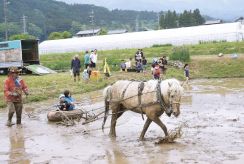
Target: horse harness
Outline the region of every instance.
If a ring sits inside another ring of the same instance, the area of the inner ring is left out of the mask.
[[[127,85],[125,89],[124,89],[122,93],[121,100],[124,100],[124,96],[127,89],[132,82],[133,82],[135,81],[130,81]]]
[[[159,79],[156,87],[157,101],[155,102],[150,103],[146,105],[142,105],[141,101],[141,97],[143,93],[142,94],[144,87],[144,83],[143,81],[138,84],[138,103],[139,107],[141,111],[142,118],[144,121],[144,118],[142,108],[145,107],[153,105],[159,103],[160,105],[161,110],[164,110],[169,117],[171,114],[171,110],[169,111],[167,106],[165,102],[163,96],[162,98],[160,83],[161,83],[161,79],[160,81]],[[131,81],[131,82],[129,82],[124,90],[123,90],[121,98],[121,101],[125,100],[124,99],[125,92],[126,92],[129,86],[129,85],[133,82],[135,81]],[[133,108],[138,108],[138,106],[136,107]]]
[[[142,92],[144,88],[144,82],[140,82],[138,86],[138,101],[139,107],[141,111],[142,119],[144,120],[143,112],[142,109],[141,98]]]
[[[166,105],[166,104],[163,97],[162,98],[160,83],[161,83],[161,79],[160,81],[159,79],[156,87],[157,101],[160,105],[161,110],[164,110],[169,117],[171,114],[171,110],[169,111],[167,106]]]

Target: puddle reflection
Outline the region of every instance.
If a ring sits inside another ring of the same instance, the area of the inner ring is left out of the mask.
[[[9,136],[10,144],[9,163],[15,163],[26,164],[30,164],[30,159],[29,161],[28,156],[25,150],[25,144],[24,131],[22,127],[18,125],[18,126],[10,128],[9,129]]]

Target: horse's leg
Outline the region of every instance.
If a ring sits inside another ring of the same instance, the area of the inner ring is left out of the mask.
[[[144,136],[148,128],[152,121],[151,119],[147,118],[146,122],[145,123],[142,131],[140,136],[139,140],[143,140],[144,138]]]
[[[164,132],[166,137],[167,135],[168,137],[167,127],[163,124],[159,118],[160,117],[155,117],[151,120],[161,127],[161,128]]]
[[[112,137],[116,137],[116,131],[115,129],[117,120],[123,113],[123,111],[120,105],[117,105],[112,109],[116,109],[112,111],[112,115],[111,122],[110,133],[108,134]]]
[[[112,112],[111,124],[110,131],[109,133],[110,137],[116,137],[115,127],[116,125],[116,121],[117,117],[115,113],[117,112]]]

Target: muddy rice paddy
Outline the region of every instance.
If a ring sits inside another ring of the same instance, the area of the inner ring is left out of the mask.
[[[19,127],[15,125],[10,128],[6,127],[7,111],[4,109],[0,110],[0,163],[19,163],[23,164],[36,163],[41,163],[60,164],[64,163],[101,164],[128,164],[133,163],[158,164],[167,163],[171,164],[186,163],[222,163],[226,164],[231,163],[240,164],[244,163],[244,79],[210,79],[206,80],[195,80],[191,81],[189,86],[185,86],[185,93],[182,101],[181,114],[178,118],[168,117],[164,114],[160,119],[165,123],[169,130],[174,129],[184,123],[183,134],[175,143],[155,145],[154,143],[164,136],[161,129],[152,122],[145,136],[146,141],[138,141],[139,136],[144,124],[141,115],[130,112],[126,112],[118,121],[117,129],[117,139],[108,138],[110,117],[106,123],[106,127],[103,133],[101,129],[101,119],[86,125],[82,125],[83,119],[72,126],[67,127],[48,122],[46,116],[48,111],[55,108],[56,100],[51,100],[39,103],[31,104],[25,104],[25,111],[23,115],[23,126]],[[103,103],[101,98],[102,90],[88,94],[75,96],[76,98],[86,110],[99,109],[103,107]]]

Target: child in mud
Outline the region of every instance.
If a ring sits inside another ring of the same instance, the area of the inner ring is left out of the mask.
[[[189,78],[189,66],[190,65],[186,64],[184,66],[184,72],[186,79],[186,84],[188,84]]]
[[[65,90],[64,93],[65,94],[60,95],[59,100],[60,100],[59,109],[65,111],[70,111],[75,109],[74,100],[75,102],[74,98],[71,97],[70,92],[69,90]]]

